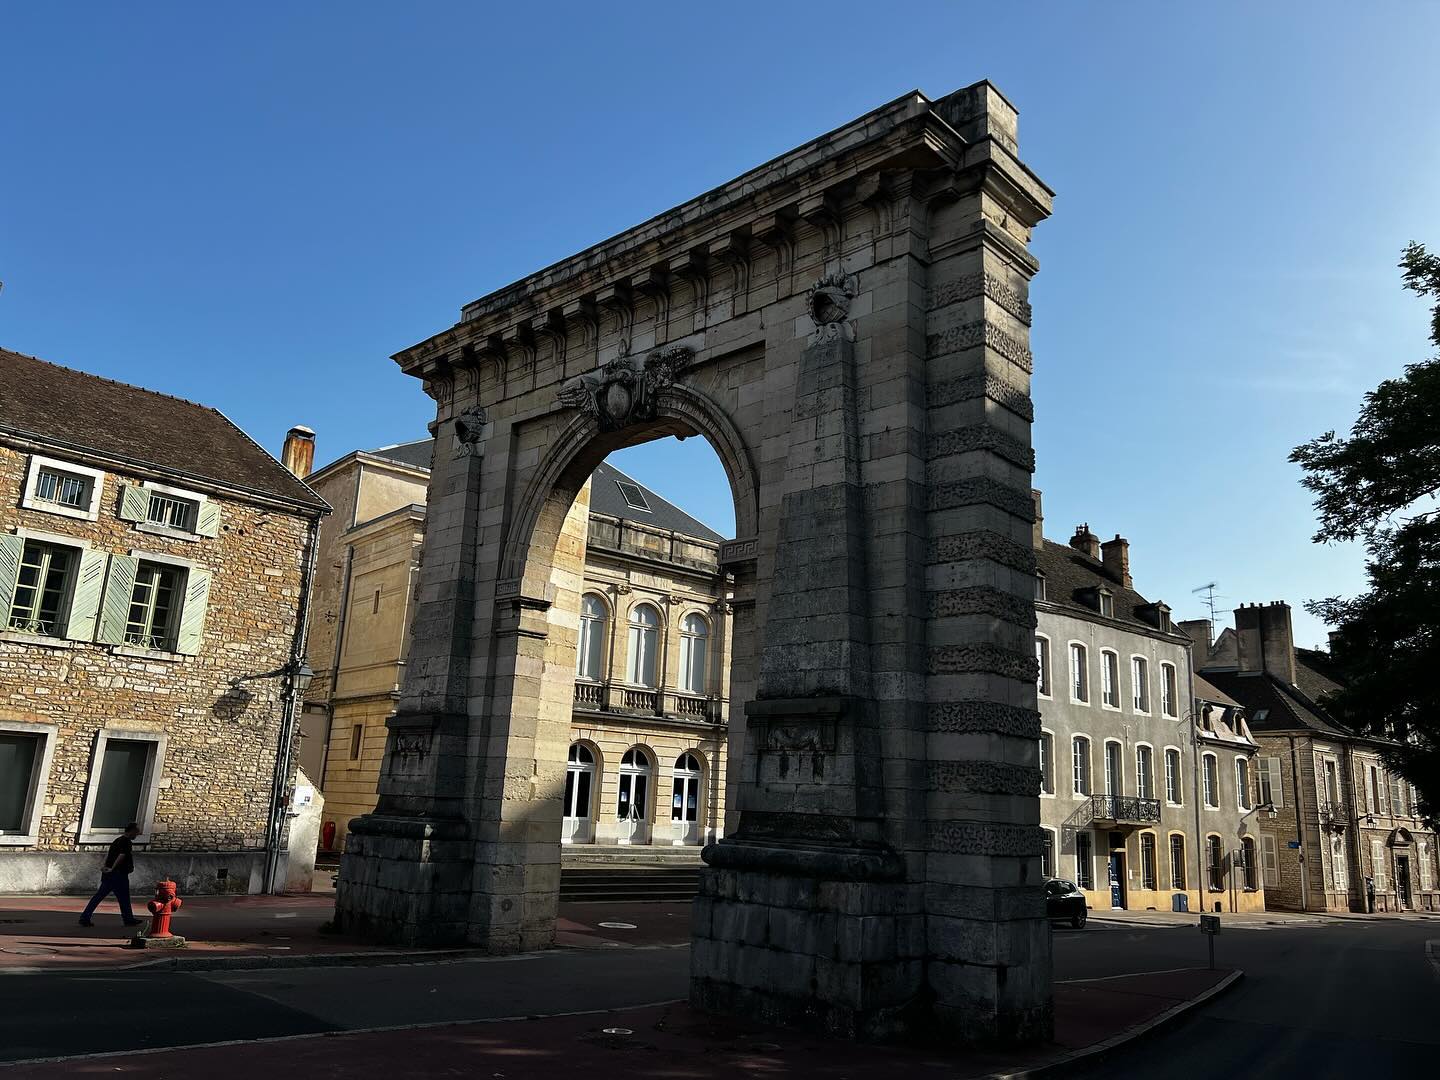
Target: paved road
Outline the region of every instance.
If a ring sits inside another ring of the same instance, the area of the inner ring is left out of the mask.
[[[1247,977],[1234,989],[1173,1028],[1126,1049],[1090,1069],[1076,1070],[1072,1079],[1164,1077],[1168,1080],[1211,1080],[1226,1076],[1303,1077],[1309,1080],[1435,1076],[1440,1069],[1440,974],[1426,957],[1426,941],[1440,941],[1440,920],[1383,922],[1337,921],[1318,927],[1223,931],[1217,942],[1217,962],[1243,967]],[[1134,971],[1142,963],[1153,969],[1194,965],[1205,947],[1197,930],[1109,926],[1103,934],[1074,933],[1056,951],[1057,979]]]

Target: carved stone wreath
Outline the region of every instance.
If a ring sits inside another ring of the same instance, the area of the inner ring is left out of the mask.
[[[475,454],[484,435],[485,426],[488,422],[488,415],[482,407],[476,405],[466,409],[454,418],[455,433],[458,443],[458,454],[462,457],[468,457]]]
[[[848,317],[852,301],[858,288],[855,278],[836,271],[824,276],[812,285],[807,296],[807,307],[812,320],[818,330],[841,323]]]
[[[682,345],[650,352],[643,359],[623,356],[611,360],[598,371],[574,377],[562,385],[556,397],[562,406],[579,409],[583,413],[595,417],[602,431],[615,430],[655,418],[658,399],[661,392],[673,384],[676,373],[687,365],[693,356],[693,350]]]

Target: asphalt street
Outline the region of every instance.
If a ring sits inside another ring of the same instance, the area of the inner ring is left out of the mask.
[[[1304,1077],[1309,1080],[1435,1076],[1440,1069],[1440,973],[1426,956],[1427,940],[1440,944],[1440,921],[1347,921],[1311,926],[1223,931],[1217,941],[1217,964],[1242,967],[1247,976],[1235,988],[1177,1024],[1129,1046],[1092,1067],[1074,1070],[1072,1079],[1164,1077],[1168,1080],[1212,1080],[1223,1076]],[[1192,928],[1110,927],[1101,935],[1073,934],[1056,951],[1056,979],[1133,972],[1141,960],[1152,970],[1196,964],[1204,955],[1204,937]]]
[[[333,1031],[626,1007],[684,997],[689,951],[681,946],[557,951],[520,957],[358,968],[320,967],[238,972],[25,975],[0,978],[0,1062],[47,1056],[176,1046]],[[1227,928],[1217,941],[1217,963],[1248,972],[1241,985],[1181,1023],[1074,1076],[1186,1078],[1225,1075],[1332,1077],[1433,1076],[1440,1053],[1440,978],[1425,954],[1426,942],[1440,938],[1440,920],[1375,922],[1336,921],[1316,927]],[[1055,931],[1056,979],[1079,980],[1204,964],[1205,940],[1193,927],[1144,927],[1094,921],[1084,931]]]

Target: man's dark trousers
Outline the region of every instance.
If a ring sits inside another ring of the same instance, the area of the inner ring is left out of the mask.
[[[102,900],[112,892],[115,896],[124,921],[129,924],[135,921],[132,909],[129,887],[129,874],[117,872],[102,873],[99,889],[88,903],[81,917],[82,921],[89,921],[94,912]]]

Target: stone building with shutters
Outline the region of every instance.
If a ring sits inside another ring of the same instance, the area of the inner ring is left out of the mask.
[[[1259,821],[1263,873],[1269,906],[1274,910],[1364,912],[1369,905],[1366,879],[1373,880],[1375,911],[1440,910],[1440,867],[1437,863],[1437,835],[1419,818],[1414,787],[1388,771],[1383,759],[1387,741],[1353,733],[1327,712],[1324,699],[1340,686],[1326,652],[1295,647],[1289,604],[1277,602],[1235,608],[1234,623],[1211,642],[1211,625],[1204,621],[1184,624],[1196,643],[1197,665],[1206,680],[1245,706],[1249,725],[1261,747],[1256,769],[1259,798],[1276,809]]]
[[[215,409],[0,349],[0,876],[0,892],[89,891],[108,844],[133,819],[142,829],[136,844],[138,878],[170,875],[185,892],[258,891],[274,873],[293,775],[293,678],[304,655],[304,620],[318,522],[329,508],[318,496]],[[302,457],[313,435],[295,428],[286,451]]]
[[[721,536],[667,500],[608,464],[602,464],[579,494],[570,513],[588,515],[562,839],[574,858],[639,853],[641,849],[697,847],[723,833],[730,625],[726,580],[717,560]],[[343,850],[350,820],[375,809],[386,741],[386,719],[396,708],[414,610],[414,590],[421,554],[433,442],[426,440],[346,454],[306,479],[336,510],[321,528],[311,655],[316,674],[304,703],[302,759],[321,776],[325,803],[321,850]],[[454,453],[447,439],[440,452]]]
[[[1169,608],[1136,592],[1131,575],[1128,542],[1119,536],[1104,543],[1083,524],[1066,545],[1043,539],[1038,492],[1033,539],[1037,564],[1035,649],[1040,717],[1042,871],[1047,876],[1073,881],[1085,892],[1090,909],[1172,910],[1180,896],[1189,911],[1247,911],[1264,909],[1264,891],[1258,869],[1257,806],[1253,776],[1256,749],[1238,704],[1193,677],[1189,638],[1171,621]]]

